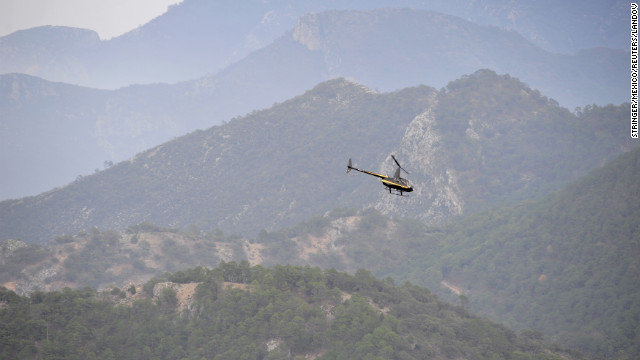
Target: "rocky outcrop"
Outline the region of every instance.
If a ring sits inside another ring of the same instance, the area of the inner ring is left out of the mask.
[[[20,240],[12,239],[8,239],[0,244],[0,265],[13,264],[8,266],[13,270],[2,269],[8,272],[4,274],[5,281],[10,278],[10,280],[0,285],[12,290],[21,295],[27,295],[37,290],[49,290],[51,279],[60,272],[60,265],[51,261],[43,261],[37,260],[38,255],[30,257],[32,261],[26,261],[21,269],[15,267],[16,256],[21,257],[22,255],[15,253],[22,248],[27,252],[39,250],[33,248],[29,249],[31,246]],[[14,270],[16,274],[11,274]]]
[[[461,215],[464,209],[464,202],[456,170],[452,167],[442,146],[441,134],[437,128],[433,109],[437,103],[434,97],[432,106],[422,113],[414,118],[408,127],[395,154],[403,166],[410,171],[410,175],[403,174],[402,176],[409,178],[415,190],[406,197],[393,197],[386,193],[382,193],[372,206],[386,215],[394,216],[406,216],[418,218],[428,223],[439,222],[453,215]],[[387,159],[381,166],[380,172],[384,174],[393,174],[397,165]]]
[[[17,250],[28,246],[26,243],[20,240],[13,239],[9,239],[1,243],[0,248],[0,264],[4,264],[6,259],[9,257]]]
[[[194,299],[197,287],[200,283],[192,283],[182,284],[171,282],[162,282],[155,285],[153,289],[153,299],[157,302],[161,302],[165,300],[166,294],[165,289],[171,289],[175,294],[177,302],[177,310],[180,312],[185,310],[190,318],[197,317],[202,310],[200,306],[194,303]]]
[[[15,292],[20,295],[27,295],[38,290],[49,290],[48,281],[56,275],[60,270],[59,266],[53,265],[49,266],[38,267],[34,269],[28,268],[23,269],[20,274],[20,278],[15,283]]]
[[[305,46],[312,51],[320,50],[322,47],[322,38],[320,35],[320,27],[318,14],[312,13],[303,16],[299,18],[293,32],[292,37],[295,41]]]
[[[290,239],[298,245],[298,257],[308,262],[312,255],[323,255],[334,254],[340,257],[344,262],[348,262],[348,258],[344,253],[344,240],[352,231],[357,230],[360,219],[358,216],[352,216],[335,219],[331,221],[326,227],[322,234],[317,235],[307,234]]]

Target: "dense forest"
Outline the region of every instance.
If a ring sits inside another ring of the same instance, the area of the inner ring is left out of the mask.
[[[0,359],[224,359],[575,360],[640,360],[640,146],[628,134],[630,103],[604,105],[621,97],[627,48],[607,49],[629,5],[583,3],[580,10],[558,5],[550,17],[548,4],[526,5],[457,1],[443,7],[418,1],[403,9],[388,8],[390,1],[310,2],[253,1],[254,5],[188,0],[171,7],[167,14],[122,37],[103,42],[90,30],[47,26],[0,37],[0,67],[15,67],[0,77],[0,151],[6,179],[0,203]],[[407,197],[392,196],[371,178],[344,174],[347,158],[363,168],[391,175],[395,169],[389,153],[401,159],[415,190]],[[122,82],[115,91],[50,82],[56,78],[75,83]],[[172,72],[176,84],[156,83]],[[559,30],[581,27],[580,36]]]
[[[411,218],[390,218],[373,209],[361,210],[342,208],[274,232],[261,231],[254,239],[225,234],[221,231],[205,232],[195,226],[174,230],[147,223],[129,226],[123,233],[95,228],[72,235],[58,236],[48,248],[13,241],[3,242],[0,248],[0,283],[9,284],[20,294],[28,294],[36,290],[91,287],[100,288],[113,284],[124,287],[129,281],[140,282],[167,271],[173,272],[200,265],[214,268],[221,261],[244,261],[272,268],[279,264],[308,265],[354,273],[363,267],[379,278],[392,278],[399,282],[409,281],[428,288],[444,300],[465,305],[471,313],[482,314],[515,330],[532,329],[563,345],[596,356],[634,360],[640,352],[638,345],[640,310],[638,301],[640,285],[640,247],[637,220],[640,216],[638,172],[640,168],[640,147],[543,199],[527,201],[454,220],[442,226],[430,226]]]
[[[429,279],[420,284],[433,288],[444,279],[457,284],[467,293],[475,310],[514,327],[524,325],[545,332],[564,344],[593,353],[624,359],[635,359],[640,353],[640,228],[638,221],[640,214],[640,148],[636,148],[587,176],[542,199],[477,214],[440,229],[430,236],[432,251],[415,253],[407,266],[413,278]]]
[[[484,69],[450,82],[440,93],[434,110],[437,127],[441,134],[442,150],[438,155],[447,158],[450,167],[456,169],[466,207],[466,214],[543,196],[612,159],[623,151],[631,149],[635,144],[621,136],[627,130],[630,113],[629,104],[599,106],[590,105],[571,111],[515,78]]]
[[[485,69],[452,82],[440,91],[423,86],[382,94],[341,78],[320,84],[305,94],[206,131],[198,131],[162,145],[91,176],[78,179],[74,184],[36,197],[0,203],[3,238],[0,248],[0,283],[22,296],[38,290],[101,288],[111,284],[139,283],[167,271],[173,272],[197,266],[214,267],[221,261],[243,261],[271,268],[280,264],[307,265],[353,273],[364,267],[378,277],[425,286],[445,300],[464,304],[471,312],[492,318],[515,330],[534,329],[563,345],[597,356],[637,359],[640,312],[636,300],[640,286],[638,232],[638,149],[635,144],[617,136],[628,119],[628,105],[587,106],[571,112],[512,77]],[[385,198],[377,182],[344,177],[345,159],[356,153],[363,167],[375,169],[399,143],[401,159],[406,159],[417,191],[407,198]],[[457,196],[464,216],[451,216],[441,224],[429,223],[421,216],[439,203],[432,190]],[[458,187],[429,187],[429,180],[451,172]],[[565,183],[625,152],[618,160],[565,187]],[[436,152],[428,151],[413,139],[428,139]],[[381,203],[400,205],[402,212],[376,207]],[[236,235],[233,229],[250,229],[254,235]]]
[[[562,344],[596,355],[621,359],[636,359],[640,353],[640,271],[640,228],[637,223],[640,218],[640,148],[636,148],[588,175],[541,199],[524,201],[512,206],[498,208],[454,220],[442,226],[429,226],[410,218],[390,219],[372,209],[359,212],[343,209],[275,233],[262,233],[256,240],[270,244],[274,242],[288,245],[267,248],[275,258],[264,257],[277,262],[299,255],[300,248],[306,243],[326,239],[331,249],[309,253],[307,262],[322,267],[334,267],[349,271],[364,267],[380,277],[390,277],[402,281],[409,280],[434,291],[447,300],[458,301],[460,293],[466,297],[473,312],[483,314],[514,328],[530,328],[544,333]],[[583,112],[595,117],[598,112],[616,111],[612,108],[590,108]]]
[[[363,269],[351,275],[330,269],[278,265],[270,269],[259,266],[251,267],[247,261],[222,263],[214,269],[200,267],[152,278],[139,290],[135,286],[122,290],[116,287],[101,292],[88,288],[50,292],[36,291],[26,298],[4,288],[0,288],[0,358],[7,359],[217,359],[302,359],[310,357],[318,359],[491,359],[544,360],[579,359],[580,355],[544,345],[541,333],[525,330],[518,335],[505,327],[468,314],[468,305],[454,306],[441,301],[429,291],[408,283],[397,287],[391,279],[379,280]],[[189,304],[182,303],[174,289],[165,284],[194,284],[198,285]]]

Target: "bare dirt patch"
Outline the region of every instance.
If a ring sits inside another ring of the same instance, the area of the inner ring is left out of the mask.
[[[196,288],[200,283],[190,283],[182,284],[170,282],[162,282],[164,283],[159,283],[154,286],[153,293],[154,297],[156,300],[160,298],[163,290],[169,288],[175,291],[177,301],[178,311],[181,311],[189,307],[192,303],[194,299]]]
[[[459,295],[463,294],[463,292],[462,288],[459,287],[448,282],[444,280],[442,280],[441,283],[442,285],[457,295]]]
[[[215,244],[218,255],[221,260],[227,262],[232,260],[233,258],[233,249],[232,244],[228,243],[220,242],[216,242]]]
[[[300,257],[308,261],[310,254],[315,254],[319,253],[328,252],[330,248],[331,242],[330,236],[326,235],[319,237],[311,235],[308,235],[304,241],[299,238],[297,242],[301,245],[302,249]]]
[[[243,249],[247,258],[247,259],[251,266],[254,266],[263,263],[263,258],[261,253],[265,245],[260,244],[245,242],[243,245]]]
[[[180,311],[188,307],[193,301],[196,291],[196,287],[201,283],[189,283],[185,284],[181,284],[176,291],[176,295],[178,302],[178,307]]]
[[[14,291],[16,290],[16,281],[10,281],[1,285],[9,290]]]

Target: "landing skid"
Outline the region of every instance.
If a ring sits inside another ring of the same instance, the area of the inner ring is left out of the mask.
[[[409,197],[405,195],[404,196],[402,191],[389,188],[389,194],[390,194],[398,196]]]

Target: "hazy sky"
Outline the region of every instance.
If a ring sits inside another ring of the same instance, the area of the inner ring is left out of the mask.
[[[0,37],[16,31],[44,25],[60,25],[90,29],[96,31],[102,39],[108,39],[122,34],[139,26],[164,13],[170,5],[182,2],[182,0],[0,0]]]

